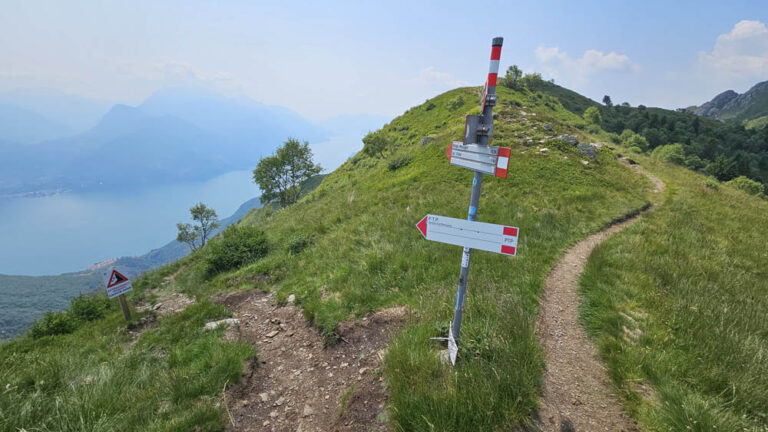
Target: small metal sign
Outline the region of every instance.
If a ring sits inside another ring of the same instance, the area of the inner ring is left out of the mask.
[[[125,276],[113,268],[110,273],[105,274],[106,278],[105,282],[108,296],[110,299],[126,293],[132,290],[132,286],[130,280]]]
[[[502,178],[506,178],[508,170],[509,160],[511,152],[511,148],[472,144],[465,144],[454,140],[449,146],[446,152],[448,158],[451,165],[462,167],[487,174],[493,175]]]
[[[429,214],[425,216],[416,226],[424,237],[428,240],[508,255],[515,256],[517,248],[519,228],[515,227],[472,221]],[[469,267],[469,256],[462,260],[462,267]],[[467,265],[463,266],[465,260]]]

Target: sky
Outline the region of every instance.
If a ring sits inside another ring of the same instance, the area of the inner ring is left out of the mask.
[[[458,86],[482,85],[486,76],[491,38],[501,35],[505,40],[501,58],[501,70],[514,63],[527,72],[540,72],[544,77],[600,101],[606,93],[615,102],[674,108],[703,103],[728,88],[742,93],[756,82],[768,80],[768,2],[760,1],[448,1],[278,1],[69,1],[3,0],[0,16],[0,91],[18,88],[49,88],[111,102],[138,103],[160,88],[190,83],[206,85],[230,94],[244,94],[263,103],[285,106],[316,122],[343,114],[367,114],[393,117],[435,95]]]

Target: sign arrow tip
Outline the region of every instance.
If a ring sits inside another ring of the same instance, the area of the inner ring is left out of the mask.
[[[422,233],[422,234],[426,239],[427,229],[427,216],[426,216],[416,225],[418,230]]]

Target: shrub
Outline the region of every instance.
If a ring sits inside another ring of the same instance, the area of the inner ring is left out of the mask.
[[[641,151],[646,151],[648,148],[648,144],[645,138],[639,135],[634,134],[627,139],[624,143],[627,147],[637,147],[641,149]]]
[[[744,176],[739,176],[725,183],[747,193],[751,195],[761,195],[764,191],[764,187],[761,183],[748,178]]]
[[[640,147],[634,146],[633,146],[629,148],[630,151],[636,153],[642,153],[643,151]]]
[[[653,150],[651,154],[654,158],[665,162],[669,162],[677,164],[683,164],[685,161],[685,155],[684,150],[682,144],[676,143],[677,144],[663,145],[658,147]]]
[[[289,242],[288,248],[291,254],[297,254],[303,251],[310,243],[310,239],[303,235],[300,234],[293,237]]]
[[[465,102],[462,96],[461,95],[456,98],[452,100],[448,103],[448,107],[450,110],[454,110],[462,106]]]
[[[256,227],[241,227],[233,225],[222,232],[220,236],[214,241],[210,243],[208,250],[207,263],[211,272],[217,273],[241,267],[257,260],[265,256],[268,250],[265,233]]]
[[[54,312],[48,311],[43,318],[34,322],[30,330],[31,336],[36,339],[46,336],[65,334],[72,333],[76,328],[76,322],[65,312]]]
[[[89,295],[81,295],[72,299],[71,298],[69,314],[73,317],[72,318],[84,321],[93,321],[103,317],[105,313],[105,310],[109,308],[109,304],[103,296]]]
[[[435,108],[437,106],[432,102],[431,102],[426,106],[425,110],[428,111],[429,111]]]
[[[390,161],[388,165],[389,172],[390,171],[394,171],[405,166],[409,164],[410,160],[410,157],[404,156],[396,158],[395,158]]]
[[[719,190],[719,184],[716,180],[712,179],[706,179],[704,183],[707,188],[714,190]]]
[[[596,125],[600,125],[602,122],[602,117],[600,111],[596,107],[592,106],[584,110],[583,118],[591,124]]]

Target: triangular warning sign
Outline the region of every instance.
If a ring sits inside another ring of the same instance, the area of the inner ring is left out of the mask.
[[[128,278],[120,273],[116,270],[113,269],[110,277],[107,284],[107,288],[110,288],[117,285],[122,283],[128,281]]]

